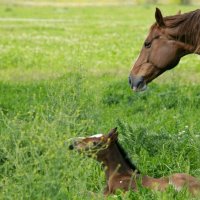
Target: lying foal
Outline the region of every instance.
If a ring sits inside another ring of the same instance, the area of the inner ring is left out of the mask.
[[[141,175],[139,171],[132,163],[118,141],[118,137],[117,128],[110,131],[107,135],[100,134],[87,137],[75,138],[72,143],[69,147],[70,150],[74,149],[84,153],[89,156],[94,156],[98,161],[102,163],[105,169],[106,179],[106,183],[107,185],[104,191],[105,195],[113,194],[117,189],[121,189],[127,191],[131,188],[136,191],[137,189],[137,182],[140,181],[142,186],[154,190],[164,191],[170,184],[178,191],[185,187],[194,195],[199,194],[200,190],[200,182],[196,178],[184,173],[177,173],[172,175],[168,177],[157,178],[153,178],[145,175],[145,176]]]

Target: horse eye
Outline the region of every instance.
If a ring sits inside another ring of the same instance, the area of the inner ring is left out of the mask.
[[[151,46],[151,42],[146,41],[144,44],[145,48],[150,48]]]

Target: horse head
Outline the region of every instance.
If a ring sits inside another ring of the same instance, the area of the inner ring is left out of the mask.
[[[104,155],[109,148],[113,143],[118,140],[118,137],[117,128],[113,128],[115,129],[111,129],[108,134],[99,134],[86,137],[80,137],[72,139],[72,143],[69,145],[69,149],[72,150],[76,150],[85,154],[88,156],[97,156],[97,158]]]
[[[179,62],[181,57],[191,52],[193,48],[190,44],[186,44],[181,37],[180,33],[180,29],[173,24],[176,19],[181,17],[181,13],[177,13],[175,16],[167,17],[163,18],[161,11],[156,7],[155,16],[156,22],[151,27],[148,35],[146,38],[138,58],[135,63],[130,73],[129,79],[129,83],[131,87],[134,91],[141,91],[146,89],[147,84],[164,72],[175,67]]]

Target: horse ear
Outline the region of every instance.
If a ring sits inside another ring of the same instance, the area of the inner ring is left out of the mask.
[[[156,21],[160,27],[164,27],[165,25],[163,17],[161,12],[159,8],[156,8],[155,17]]]
[[[118,136],[117,127],[116,127],[112,129],[111,129],[108,134],[108,138],[112,139],[110,140],[113,141],[117,140]]]

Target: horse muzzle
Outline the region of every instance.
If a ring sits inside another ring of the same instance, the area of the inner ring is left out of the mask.
[[[78,139],[76,138],[72,138],[68,139],[68,140],[64,142],[64,145],[68,146],[69,151],[70,150],[72,150],[76,149],[76,147],[78,144]]]
[[[144,78],[145,77],[140,76],[142,77],[132,76],[130,75],[128,79],[129,79],[129,85],[130,85],[132,90],[137,92],[146,90],[147,86],[145,81]]]

